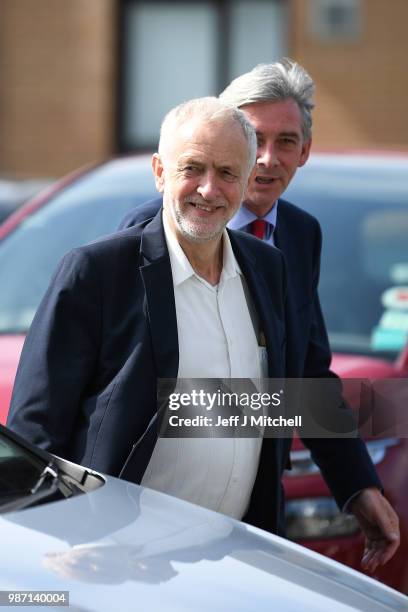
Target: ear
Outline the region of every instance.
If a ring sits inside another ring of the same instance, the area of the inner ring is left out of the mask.
[[[159,154],[155,153],[152,157],[152,167],[155,180],[156,187],[159,192],[162,193],[164,192],[164,170],[162,162]]]
[[[308,159],[310,154],[312,139],[307,140],[309,141],[303,142],[302,147],[301,153],[298,165],[298,167],[300,167],[304,165]]]

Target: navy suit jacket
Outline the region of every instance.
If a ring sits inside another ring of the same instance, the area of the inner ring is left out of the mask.
[[[284,255],[287,266],[288,278],[286,316],[286,370],[285,374],[287,378],[330,378],[335,383],[338,379],[330,369],[331,355],[326,329],[318,295],[318,289],[322,236],[319,223],[311,214],[284,200],[279,200],[277,223],[274,235],[275,243]],[[339,507],[343,509],[350,498],[363,488],[373,486],[383,488],[364,444],[360,438],[302,438],[303,443],[308,447]],[[120,224],[119,229],[131,226],[153,216],[162,205],[162,198],[157,198],[135,208],[126,215]],[[289,456],[291,440],[287,438],[281,441],[284,460]],[[270,470],[272,466],[261,463],[260,470]],[[338,386],[339,401],[341,401],[341,386],[339,381]]]
[[[171,267],[160,213],[152,220],[71,251],[62,260],[37,312],[25,342],[16,378],[8,421],[10,427],[34,443],[56,454],[103,472],[118,476],[126,466],[123,478],[140,482],[151,456],[157,437],[157,378],[177,378],[178,368],[178,337]],[[266,341],[269,377],[280,378],[284,377],[286,276],[283,256],[279,251],[244,233],[231,231],[229,235],[234,253],[246,279]],[[246,518],[249,522],[274,532],[281,532],[283,498],[280,480],[290,451],[284,439],[266,439],[263,443],[259,468]]]

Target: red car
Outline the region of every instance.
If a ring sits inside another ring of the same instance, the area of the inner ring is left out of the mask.
[[[333,369],[343,378],[385,379],[408,379],[408,156],[388,154],[315,154],[298,173],[284,196],[316,215],[322,224],[324,240],[320,288],[320,294],[334,356]],[[156,195],[148,156],[137,156],[117,159],[74,173],[35,198],[0,226],[0,411],[0,421],[5,422],[19,356],[25,335],[55,267],[65,251],[115,230],[120,220],[128,210]],[[362,539],[354,518],[339,512],[307,450],[295,439],[292,455],[293,468],[285,478],[288,536],[303,544],[360,570]],[[369,451],[381,477],[387,495],[401,518],[402,544],[394,559],[375,573],[380,580],[401,591],[408,593],[408,442],[402,435],[388,436],[367,441]]]

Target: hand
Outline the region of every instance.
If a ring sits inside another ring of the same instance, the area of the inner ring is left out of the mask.
[[[361,563],[363,568],[372,573],[374,572],[379,565],[383,565],[390,560],[396,551],[400,543],[399,520],[397,515],[389,503],[377,488],[366,488],[351,502],[351,510],[356,517],[365,536],[365,547]]]

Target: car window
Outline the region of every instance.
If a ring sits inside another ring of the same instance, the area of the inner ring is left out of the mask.
[[[55,196],[44,206],[28,217],[8,236],[0,244],[0,285],[3,289],[0,293],[0,333],[25,333],[30,325],[35,312],[50,281],[51,276],[62,256],[71,249],[91,241],[101,236],[115,231],[124,214],[138,204],[155,197],[156,192],[149,160],[145,158],[130,158],[108,162],[80,178]]]
[[[361,230],[361,237],[363,266],[367,275],[376,282],[381,282],[385,285],[403,283],[408,280],[407,244],[408,240],[408,203],[402,210],[393,206],[373,211],[363,219]]]
[[[298,172],[285,197],[310,212],[320,220],[323,233],[323,245],[319,293],[332,347],[336,351],[378,354],[394,358],[406,342],[408,331],[408,310],[404,309],[402,301],[390,307],[383,304],[386,290],[408,286],[408,165],[393,164],[356,166],[327,165],[316,162]]]

